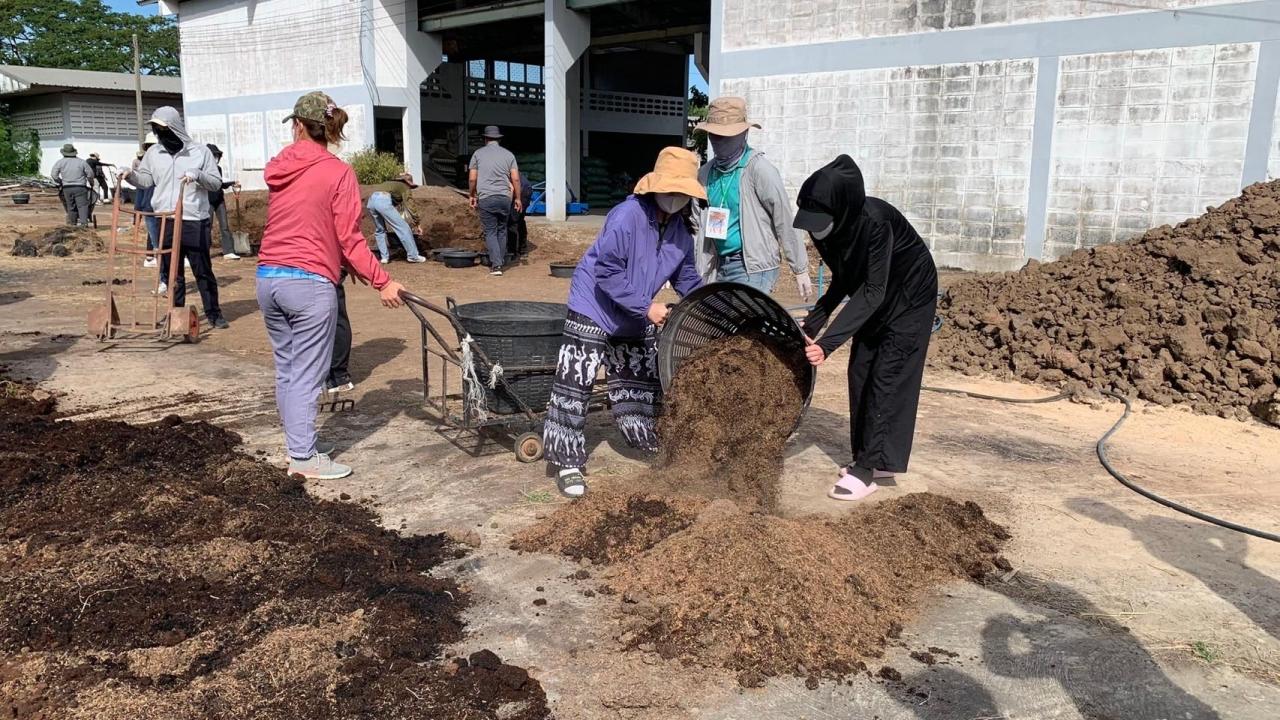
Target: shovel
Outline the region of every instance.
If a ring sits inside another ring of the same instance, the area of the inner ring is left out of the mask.
[[[246,256],[253,254],[249,239],[248,233],[242,231],[242,217],[239,197],[240,193],[239,188],[233,188],[233,194],[235,203],[236,229],[232,234],[233,240],[234,250],[237,255]]]

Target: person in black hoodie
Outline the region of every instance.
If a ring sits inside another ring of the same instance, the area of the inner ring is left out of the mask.
[[[881,199],[866,196],[862,174],[852,158],[843,154],[808,178],[800,189],[794,226],[809,233],[822,259],[832,270],[832,283],[801,325],[809,341],[804,352],[815,367],[853,337],[854,345],[848,370],[853,463],[841,469],[838,480],[827,495],[836,500],[859,500],[877,490],[876,481],[907,470],[912,444],[921,383],[936,306],[937,271],[927,245],[901,212]],[[845,298],[847,302],[821,336],[816,337]]]

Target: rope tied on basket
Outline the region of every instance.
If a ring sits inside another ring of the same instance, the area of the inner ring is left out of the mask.
[[[488,412],[485,400],[484,385],[480,379],[475,364],[475,355],[472,346],[475,342],[469,333],[461,340],[461,362],[465,400],[474,410],[477,419],[481,421],[488,419]],[[495,373],[491,373],[490,386],[492,388],[493,378]],[[501,368],[495,368],[499,373]]]

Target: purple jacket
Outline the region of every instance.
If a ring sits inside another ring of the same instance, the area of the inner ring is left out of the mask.
[[[693,239],[684,221],[677,217],[669,219],[664,229],[659,227],[655,203],[646,197],[632,195],[609,212],[600,234],[579,263],[573,276],[567,308],[590,318],[611,336],[642,337],[648,324],[647,312],[655,297],[668,280],[681,297],[703,285],[694,261]]]

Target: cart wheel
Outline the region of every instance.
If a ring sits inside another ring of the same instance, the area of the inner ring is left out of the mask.
[[[516,439],[515,448],[515,453],[518,460],[524,463],[531,463],[542,459],[544,451],[542,436],[535,432],[527,432],[522,434]]]

